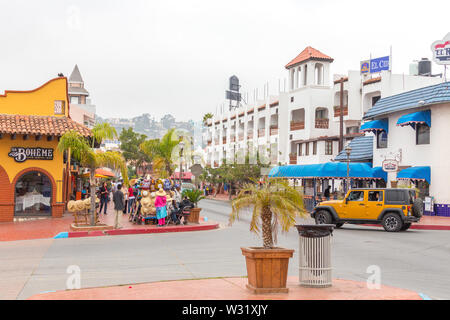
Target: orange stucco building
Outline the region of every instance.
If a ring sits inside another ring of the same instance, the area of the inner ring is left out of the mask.
[[[44,216],[61,217],[64,212],[70,190],[70,162],[65,155],[57,150],[58,140],[66,131],[75,130],[87,137],[91,135],[90,129],[71,120],[69,114],[68,86],[66,77],[59,77],[49,81],[37,89],[26,91],[6,91],[0,98],[0,222],[13,221],[15,217],[40,217]]]

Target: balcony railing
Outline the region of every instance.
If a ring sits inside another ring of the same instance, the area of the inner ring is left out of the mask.
[[[265,129],[258,129],[258,137],[264,137],[265,135]]]
[[[316,119],[315,122],[315,128],[322,129],[328,129],[329,127],[329,119]]]
[[[334,117],[339,117],[340,115],[340,106],[334,106]],[[349,115],[348,114],[348,105],[344,105],[346,106],[343,106],[343,116]]]
[[[274,126],[276,125],[270,127],[270,133],[271,137],[273,135],[277,135],[278,133],[278,126]]]
[[[291,164],[297,164],[297,154],[291,154],[289,155],[290,163]]]
[[[290,130],[292,131],[299,130],[303,130],[305,127],[305,122],[303,121],[291,121],[290,126]]]

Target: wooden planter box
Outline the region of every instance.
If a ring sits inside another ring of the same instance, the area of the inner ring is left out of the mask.
[[[200,208],[192,208],[190,212],[190,214],[188,218],[188,222],[190,223],[194,223],[199,224],[200,211],[203,210]]]
[[[255,294],[278,293],[288,293],[289,290],[286,286],[289,260],[293,255],[294,250],[290,249],[278,248],[269,249],[250,247],[245,248],[241,248],[242,252],[246,259],[248,281],[247,288]]]

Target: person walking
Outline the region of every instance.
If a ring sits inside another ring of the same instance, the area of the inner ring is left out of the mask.
[[[104,213],[106,216],[107,212],[107,207],[109,195],[109,191],[107,187],[107,183],[105,181],[100,189],[100,208],[99,212],[100,214],[102,210],[104,207]]]
[[[133,186],[132,188],[131,184],[128,190],[128,213],[134,213],[134,206],[135,196]]]
[[[118,186],[117,184],[117,189],[118,190],[113,193],[113,198],[115,213],[115,219],[114,228],[117,229],[123,228],[120,225],[120,224],[122,217],[124,206],[124,195],[122,191],[121,192],[122,186],[120,183]]]
[[[327,201],[331,200],[330,199],[330,194],[331,186],[329,186],[325,189],[324,194],[324,195]]]
[[[159,184],[159,189],[156,193],[155,205],[156,209],[156,214],[158,221],[158,227],[163,227],[165,224],[165,218],[167,215],[166,203],[167,201],[166,194],[160,185]]]
[[[125,201],[124,205],[123,214],[126,214],[127,213],[128,201],[128,190],[125,186],[121,185],[123,186],[122,191],[124,195],[124,201]]]

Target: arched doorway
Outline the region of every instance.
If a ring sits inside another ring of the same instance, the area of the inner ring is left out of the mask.
[[[52,216],[52,184],[50,178],[45,174],[39,171],[29,171],[20,176],[20,177],[15,184],[14,189],[15,202],[14,213],[15,216]]]

